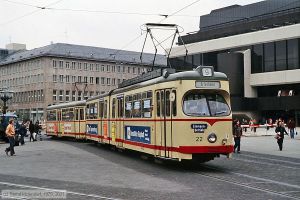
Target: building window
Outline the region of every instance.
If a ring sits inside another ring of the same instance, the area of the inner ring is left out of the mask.
[[[103,77],[101,77],[101,84],[104,85],[105,83],[105,78]]]
[[[87,63],[84,63],[84,70],[87,71],[88,69],[88,67]]]
[[[63,66],[63,61],[59,61],[59,68],[61,68],[62,70]]]
[[[130,73],[130,67],[128,65],[128,73]]]
[[[72,70],[75,70],[76,68],[76,63],[74,62],[72,62]]]
[[[299,39],[292,39],[287,41],[287,46],[288,68],[290,70],[294,69],[298,69],[300,68],[299,57]]]
[[[107,85],[110,85],[110,78],[107,78]]]
[[[82,70],[82,63],[78,62],[77,66],[78,70]]]
[[[90,77],[90,84],[94,84],[94,80],[93,77]]]
[[[100,72],[98,71],[100,71],[100,67],[99,64],[96,64],[96,71]]]
[[[80,101],[81,101],[82,97],[82,93],[83,92],[79,91],[78,92],[77,100]]]
[[[99,77],[96,77],[96,84],[100,84],[99,79]]]
[[[95,65],[91,64],[88,66],[90,67],[90,71],[94,71],[94,66]]]
[[[115,78],[112,78],[112,85],[115,85]]]
[[[70,69],[70,62],[66,62],[66,69]]]
[[[64,91],[63,90],[59,90],[59,101],[63,101],[63,93]]]
[[[121,79],[119,79],[117,81],[119,86],[120,82],[121,84]]]
[[[82,81],[82,77],[80,76],[78,76],[78,81],[77,82],[81,83]]]
[[[84,79],[84,83],[88,83],[88,77],[85,76]]]
[[[251,73],[262,73],[263,71],[263,45],[261,44],[256,45],[252,46],[252,50],[251,61],[252,65],[251,69]]]
[[[66,92],[66,101],[69,102],[70,100],[70,91],[68,89]]]
[[[53,82],[57,82],[57,75],[54,74],[53,77]]]
[[[53,101],[57,101],[57,91],[55,90],[53,90]]]
[[[275,43],[276,55],[276,71],[286,70],[287,68],[287,62],[286,55],[287,51],[286,46],[286,41],[279,41]]]
[[[117,72],[120,73],[121,71],[121,66],[117,66]]]
[[[101,71],[104,72],[105,70],[105,66],[103,65],[101,65]]]
[[[72,76],[72,83],[75,83],[76,81],[76,76]]]
[[[57,64],[56,60],[53,60],[53,68],[57,68]]]
[[[115,65],[113,65],[112,68],[112,72],[115,72]]]
[[[64,77],[63,75],[59,75],[59,82],[62,82],[60,83],[65,82],[63,81]]]
[[[87,100],[88,98],[88,91],[85,91],[84,94],[84,99]]]
[[[72,91],[72,101],[75,101],[76,99],[75,93],[76,95],[75,91]]]
[[[69,83],[70,81],[70,76],[68,75],[66,75],[66,83]]]
[[[268,43],[264,44],[264,71],[266,72],[270,72],[275,71],[275,50],[273,41],[272,43]]]
[[[107,65],[107,67],[106,71],[109,72],[110,72],[110,65]]]

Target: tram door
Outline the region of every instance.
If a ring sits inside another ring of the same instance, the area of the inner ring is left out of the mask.
[[[123,129],[124,125],[124,97],[122,96],[123,97],[118,97],[117,102],[117,108],[118,112],[117,117],[118,118],[116,131],[116,135],[117,139],[120,139],[117,141],[122,141],[117,143],[117,144],[119,147],[123,147],[123,142],[122,142],[124,138],[123,137],[124,127]]]
[[[80,110],[79,108],[75,108],[75,115],[74,130],[75,138],[78,139],[81,137],[80,132],[81,134],[80,127],[80,117],[79,119]]]
[[[168,158],[168,157],[172,157],[172,134],[173,130],[172,123],[171,104],[170,97],[172,89],[163,89],[165,90],[160,90],[156,91],[157,114],[156,127],[157,134],[156,135],[156,140],[157,144],[156,145],[160,146],[160,156]]]

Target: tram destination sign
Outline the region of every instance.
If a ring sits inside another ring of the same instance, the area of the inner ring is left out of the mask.
[[[220,88],[220,82],[218,81],[196,81],[195,85],[197,89],[198,88],[207,88],[216,89]]]

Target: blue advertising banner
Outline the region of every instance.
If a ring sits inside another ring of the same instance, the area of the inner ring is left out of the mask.
[[[125,139],[130,141],[139,142],[143,143],[150,144],[151,140],[150,139],[150,127],[140,126],[125,126]]]
[[[86,127],[87,133],[90,134],[98,134],[98,125],[96,124],[87,124]]]

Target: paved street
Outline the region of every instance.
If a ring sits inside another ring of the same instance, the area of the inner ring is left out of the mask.
[[[149,160],[144,160],[132,153],[120,153],[109,148],[89,143],[47,139],[31,143],[27,142],[25,146],[16,147],[17,157],[7,157],[4,152],[6,145],[0,144],[0,176],[0,189],[37,189],[50,191],[61,190],[67,190],[67,199],[173,199],[226,199],[230,200],[261,199],[300,199],[300,144],[300,139],[292,140],[287,137],[284,143],[284,148],[282,152],[278,151],[276,141],[272,136],[261,136],[259,137],[242,137],[242,154],[234,154],[232,159],[226,159],[225,157],[217,158],[213,161],[195,166],[184,166],[172,163],[164,164],[159,164]]]

